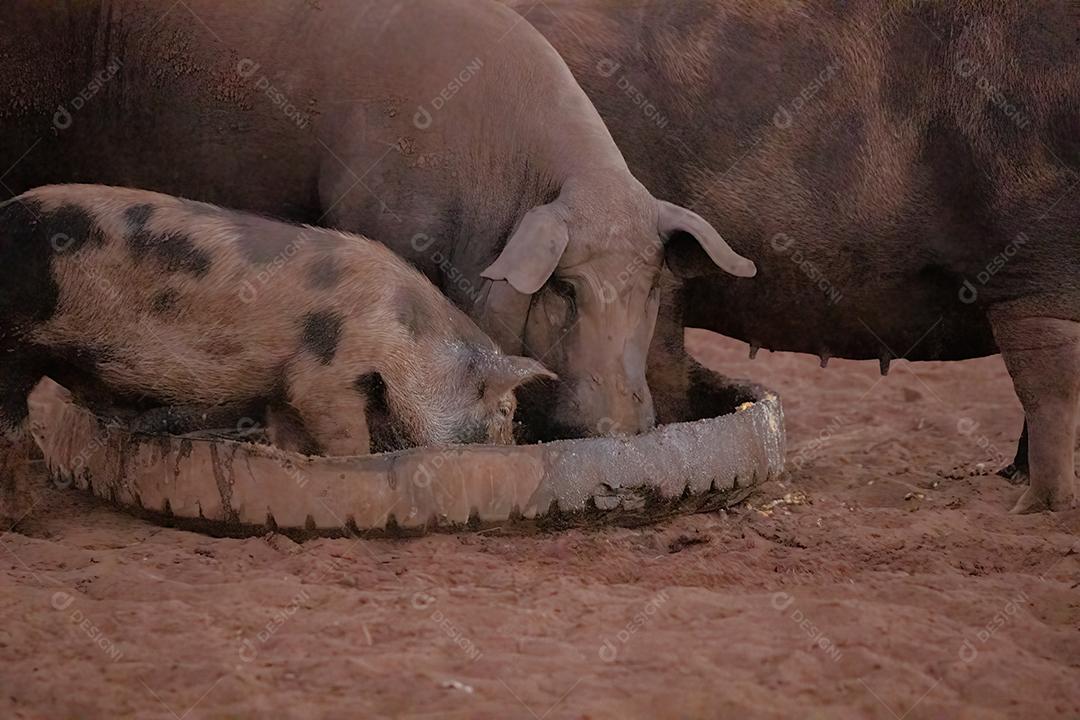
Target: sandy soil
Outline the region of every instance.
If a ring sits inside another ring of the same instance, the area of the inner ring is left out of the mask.
[[[1080,512],[1018,517],[1005,514],[1021,491],[992,473],[1012,451],[1022,417],[999,358],[956,364],[895,364],[891,376],[881,379],[875,363],[834,362],[821,371],[815,358],[764,353],[751,364],[741,344],[691,332],[691,347],[706,364],[736,376],[750,376],[782,392],[787,410],[790,473],[737,512],[685,517],[644,529],[610,529],[525,537],[466,534],[401,541],[320,540],[298,545],[284,538],[221,540],[149,525],[72,493],[43,489],[32,513],[0,538],[0,717],[37,718],[427,717],[472,718],[1037,718],[1080,717]]]

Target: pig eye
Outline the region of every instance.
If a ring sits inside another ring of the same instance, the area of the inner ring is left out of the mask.
[[[548,285],[549,292],[544,294],[543,306],[550,322],[554,325],[564,325],[571,323],[577,312],[576,301],[577,294],[575,285],[568,280],[553,278]]]
[[[573,283],[563,279],[554,278],[551,282],[551,287],[554,292],[569,302],[576,303],[576,289]]]
[[[513,413],[513,409],[511,405],[508,401],[503,401],[499,403],[498,409],[499,413],[505,418],[510,418]]]

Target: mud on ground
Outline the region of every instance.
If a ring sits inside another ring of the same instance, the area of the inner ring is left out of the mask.
[[[217,539],[151,525],[35,479],[36,503],[29,515],[0,537],[0,716],[26,718],[398,717],[403,718],[1043,718],[1080,716],[1080,512],[1018,517],[1005,514],[1021,491],[993,473],[1011,455],[1022,417],[999,357],[952,364],[894,364],[889,378],[880,378],[876,363],[833,362],[823,371],[814,357],[762,354],[751,363],[742,344],[691,331],[690,346],[703,363],[736,377],[750,376],[783,394],[788,424],[790,473],[736,512],[682,517],[646,528],[583,530],[509,538],[493,533],[432,536],[414,540],[314,540],[300,546],[284,538]]]

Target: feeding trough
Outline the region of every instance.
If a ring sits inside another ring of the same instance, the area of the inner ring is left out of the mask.
[[[54,482],[75,486],[129,510],[162,521],[220,535],[252,535],[274,530],[295,536],[374,532],[420,532],[433,529],[560,527],[567,524],[648,522],[675,512],[690,512],[729,506],[744,499],[757,484],[778,475],[783,470],[784,438],[782,406],[778,396],[757,385],[728,381],[698,366],[693,372],[687,419],[634,437],[566,440],[534,445],[425,447],[392,453],[353,457],[310,457],[251,442],[132,433],[125,425],[103,419],[75,403],[64,388],[45,380],[30,398],[31,428]]]

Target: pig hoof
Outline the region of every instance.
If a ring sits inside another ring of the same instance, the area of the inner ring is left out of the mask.
[[[1012,485],[1023,485],[1028,484],[1029,480],[1028,472],[1026,468],[1021,468],[1014,464],[1009,465],[999,470],[997,474],[1002,477],[1007,479]]]
[[[1049,511],[1059,511],[1069,509],[1075,505],[1075,495],[1071,492],[1037,491],[1034,487],[1029,487],[1016,503],[1010,512],[1014,514],[1025,514]]]

